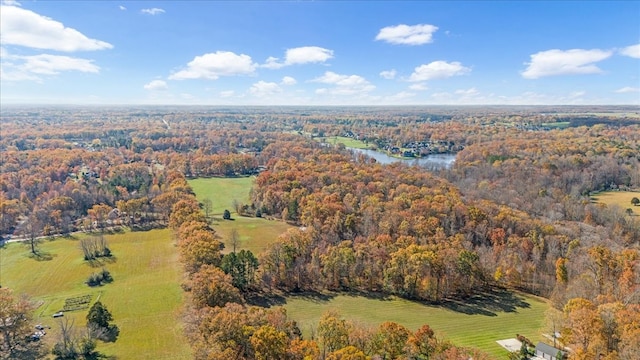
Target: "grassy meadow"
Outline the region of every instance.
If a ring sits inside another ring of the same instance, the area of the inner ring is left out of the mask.
[[[544,123],[540,124],[545,127],[552,128],[564,129],[570,126],[570,122],[566,121],[564,122],[560,122]]]
[[[631,208],[635,216],[640,216],[640,206],[633,206],[631,203],[632,198],[636,197],[640,199],[640,191],[607,191],[605,192],[600,192],[596,194],[592,195],[592,201],[604,204],[608,206],[617,206],[624,210]]]
[[[344,144],[346,147],[362,149],[371,149],[372,147],[371,145],[367,144],[360,140],[357,140],[353,138],[338,136],[331,137],[322,137],[324,138],[318,137],[314,138],[315,140],[326,143],[335,145],[336,144]]]
[[[212,215],[221,215],[226,209],[233,213],[235,210],[233,207],[233,201],[236,200],[241,203],[246,204],[250,202],[249,193],[255,177],[237,177],[235,178],[199,178],[187,180],[190,186],[191,186],[196,195],[197,200],[201,202],[208,197],[212,202]]]
[[[51,347],[56,339],[59,319],[72,319],[76,328],[84,327],[87,309],[67,312],[63,318],[53,319],[52,314],[62,309],[67,298],[90,295],[92,303],[99,300],[107,307],[114,317],[113,321],[120,329],[120,335],[115,343],[98,342],[97,350],[106,355],[122,359],[191,359],[190,349],[182,332],[180,317],[183,295],[180,285],[182,272],[177,253],[170,231],[165,229],[142,232],[129,232],[105,236],[114,256],[110,259],[91,265],[83,260],[83,254],[79,246],[79,237],[66,239],[62,238],[51,241],[46,240],[39,246],[43,256],[39,259],[32,258],[25,244],[15,243],[8,244],[0,250],[0,280],[3,287],[10,288],[19,294],[27,294],[39,304],[35,314],[35,322],[51,327],[44,339]],[[114,282],[96,287],[90,287],[84,283],[90,274],[100,271],[104,267],[111,272]]]
[[[332,294],[318,294],[294,296],[288,296],[284,305],[290,318],[296,320],[305,336],[309,336],[316,331],[320,317],[328,310],[336,310],[345,318],[359,324],[375,328],[384,321],[394,321],[414,331],[426,323],[440,336],[452,341],[457,345],[479,348],[498,359],[506,359],[509,353],[495,341],[516,337],[517,333],[526,336],[535,343],[543,338],[545,313],[549,306],[546,300],[534,296],[517,293],[497,291],[480,295],[464,301],[452,301],[436,306],[394,297],[374,298],[358,295]]]
[[[268,220],[261,218],[253,218],[236,216],[231,220],[214,219],[212,226],[221,240],[225,245],[224,254],[233,250],[229,241],[231,232],[236,229],[238,237],[238,246],[236,250],[244,249],[249,250],[257,256],[269,247],[268,246],[276,241],[279,235],[287,231],[291,226],[284,221]]]
[[[263,252],[270,244],[276,241],[279,235],[291,228],[286,222],[266,219],[238,216],[232,206],[234,199],[245,204],[250,202],[249,195],[253,182],[253,177],[239,177],[237,178],[203,178],[193,179],[188,181],[195,193],[199,202],[208,197],[213,201],[213,216],[211,225],[225,245],[225,252],[233,251],[229,240],[231,232],[235,229],[238,235],[238,246],[236,250],[246,249],[252,251],[256,256]],[[232,220],[223,220],[221,215],[226,208],[232,213]]]

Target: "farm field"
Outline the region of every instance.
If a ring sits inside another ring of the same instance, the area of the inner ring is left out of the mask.
[[[208,197],[212,202],[212,215],[221,215],[226,209],[233,213],[235,210],[233,207],[233,201],[236,200],[244,204],[249,203],[249,193],[255,177],[217,178],[200,178],[187,180],[190,186],[191,186],[196,195],[197,200],[201,202]]]
[[[284,306],[290,318],[297,321],[305,337],[316,331],[320,317],[328,310],[336,310],[346,319],[368,326],[375,327],[385,321],[394,321],[414,331],[424,324],[428,324],[440,337],[450,340],[457,345],[475,347],[480,349],[499,359],[507,359],[508,353],[495,341],[516,337],[517,333],[526,336],[535,343],[543,337],[545,312],[549,306],[545,299],[525,294],[498,291],[479,295],[465,301],[450,302],[438,306],[428,305],[395,297],[374,298],[358,295],[336,294],[320,294],[293,296],[288,296]]]
[[[624,210],[630,208],[633,210],[633,215],[640,216],[640,206],[633,206],[630,201],[635,197],[640,198],[640,191],[607,191],[598,193],[592,195],[592,201],[598,203],[602,203],[610,207],[614,205],[619,207]]]
[[[1,271],[0,276],[1,286],[13,289],[16,294],[27,294],[40,304],[35,313],[35,322],[52,327],[44,338],[51,347],[55,341],[59,322],[52,318],[52,314],[62,309],[66,299],[90,295],[92,303],[99,299],[113,315],[113,321],[120,329],[120,335],[115,343],[98,342],[98,351],[108,356],[114,356],[119,359],[191,359],[190,349],[183,336],[180,318],[183,294],[180,284],[182,271],[170,230],[152,230],[145,232],[130,232],[105,236],[114,256],[93,268],[83,260],[78,238],[45,240],[40,247],[44,260],[38,260],[29,257],[29,251],[24,244],[10,243],[0,250]],[[102,266],[109,270],[114,279],[113,283],[91,288],[84,283],[90,274],[101,271]],[[76,328],[84,327],[87,308],[66,313],[62,319],[72,319]]]

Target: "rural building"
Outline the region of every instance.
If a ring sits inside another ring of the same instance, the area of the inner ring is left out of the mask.
[[[565,351],[563,351],[545,343],[539,342],[535,348],[535,355],[540,358],[548,360],[558,360],[558,352],[562,353],[562,359],[565,359],[567,355]]]

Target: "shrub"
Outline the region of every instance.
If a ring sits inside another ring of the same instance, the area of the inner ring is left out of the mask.
[[[102,270],[100,274],[103,282],[109,283],[113,281],[113,278],[110,273],[106,268],[102,268]]]
[[[88,285],[92,287],[101,285],[102,281],[102,277],[98,274],[94,273],[92,273],[89,277],[86,282],[87,284]]]
[[[113,281],[113,278],[108,270],[104,268],[102,268],[101,272],[97,273],[92,273],[89,277],[86,282],[87,284],[88,285],[92,287],[96,286],[100,286],[104,283],[109,283]]]

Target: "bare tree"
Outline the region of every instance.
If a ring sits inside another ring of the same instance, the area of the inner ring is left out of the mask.
[[[31,326],[32,314],[34,307],[30,300],[25,297],[16,297],[10,289],[0,288],[0,359],[39,359],[43,358],[45,350],[40,341],[31,341],[37,339],[32,336],[37,336],[33,331]]]
[[[40,237],[42,235],[43,225],[41,221],[33,214],[27,218],[23,225],[22,232],[27,240],[27,244],[30,248],[32,255],[38,255],[38,249],[39,245],[42,241]]]
[[[233,199],[232,204],[233,208],[236,212],[238,215],[242,215],[242,208],[243,204],[236,199]]]
[[[102,355],[94,350],[97,344],[95,339],[87,329],[82,329],[79,334],[74,328],[74,321],[66,317],[63,321],[61,318],[59,322],[60,330],[58,340],[53,347],[52,352],[56,359],[96,359],[101,357]]]
[[[99,234],[101,236],[82,239],[80,241],[80,247],[83,252],[84,258],[86,260],[94,260],[99,257],[107,257],[111,256],[111,250],[109,249],[107,241],[103,234]]]
[[[233,228],[230,233],[230,242],[232,245],[233,249],[233,253],[236,253],[236,249],[239,244],[239,235],[237,229]]]
[[[204,211],[205,211],[205,216],[208,220],[209,219],[212,209],[212,200],[208,198],[204,198],[202,202]]]
[[[76,358],[79,353],[78,350],[76,337],[74,331],[74,323],[73,319],[65,318],[59,320],[59,324],[60,332],[59,330],[58,340],[54,346],[52,352],[55,355],[59,358],[67,359],[68,358]]]

